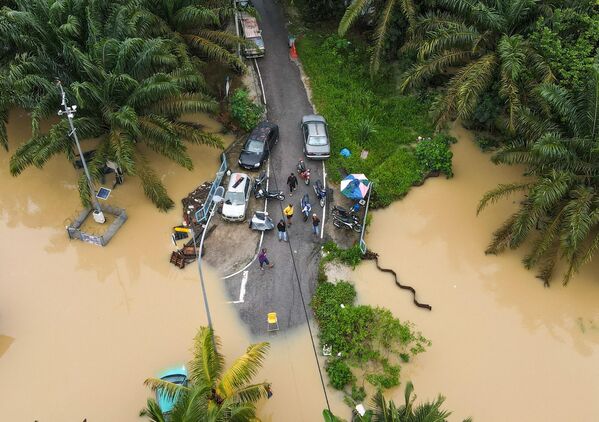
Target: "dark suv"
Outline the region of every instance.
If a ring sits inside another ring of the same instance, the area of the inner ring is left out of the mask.
[[[257,125],[255,129],[251,133],[245,143],[240,155],[238,163],[243,168],[251,170],[260,168],[269,156],[269,152],[278,141],[279,133],[279,129],[277,125],[267,121],[263,121]]]

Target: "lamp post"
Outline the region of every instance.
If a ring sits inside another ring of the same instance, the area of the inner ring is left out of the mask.
[[[59,79],[57,84],[61,92],[61,105],[63,109],[58,111],[59,116],[66,114],[70,129],[69,135],[74,139],[82,164],[86,177],[90,191],[91,199],[93,206],[96,209],[93,211],[94,219],[97,223],[103,224],[105,222],[105,218],[100,206],[94,194],[95,191],[93,185],[85,159],[81,149],[77,134],[73,122],[73,118],[77,108],[77,105],[67,106],[66,95]]]
[[[210,210],[208,218],[204,229],[202,235],[199,246],[199,251],[196,245],[195,233],[192,227],[190,229],[195,250],[197,254],[198,269],[199,273],[203,297],[207,318],[209,328],[213,331],[212,322],[205,285],[201,264],[203,247],[205,236],[209,225],[218,203],[223,202],[224,190],[223,186],[218,186],[212,198],[213,205]]]

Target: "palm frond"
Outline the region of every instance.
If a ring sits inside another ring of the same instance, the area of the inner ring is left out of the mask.
[[[344,36],[352,25],[353,25],[360,16],[363,11],[367,8],[369,4],[369,0],[353,0],[349,7],[346,10],[339,24],[338,33],[340,36]]]
[[[517,192],[527,191],[531,187],[531,183],[512,183],[510,184],[501,184],[496,188],[490,191],[486,192],[481,200],[478,205],[477,210],[477,215],[485,209],[489,205],[497,202],[501,199]]]
[[[238,389],[246,385],[257,373],[261,367],[268,351],[270,345],[266,342],[254,344],[249,346],[245,354],[240,357],[223,373],[219,383],[218,390],[223,392],[225,396],[230,396]]]

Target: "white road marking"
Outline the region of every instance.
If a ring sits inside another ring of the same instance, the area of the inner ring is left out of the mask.
[[[246,285],[248,280],[248,276],[249,272],[248,271],[244,271],[243,273],[241,285],[240,289],[239,300],[235,301],[230,301],[226,303],[231,303],[235,304],[244,303],[244,299],[246,292]]]
[[[326,214],[327,198],[326,194],[327,190],[326,185],[326,170],[325,163],[323,160],[322,164],[323,168],[323,188],[325,191],[325,204],[323,208],[322,220],[321,224],[320,237],[322,241],[324,235],[325,219]]]

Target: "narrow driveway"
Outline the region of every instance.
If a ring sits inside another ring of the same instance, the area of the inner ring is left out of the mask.
[[[275,223],[282,217],[282,209],[289,203],[294,204],[295,212],[292,225],[289,229],[289,243],[278,242],[276,230],[265,233],[263,245],[268,251],[268,257],[275,267],[261,271],[256,260],[246,271],[225,281],[229,293],[242,318],[254,335],[265,334],[267,326],[266,317],[269,312],[277,312],[281,330],[307,323],[304,305],[310,314],[309,303],[316,282],[317,264],[321,246],[320,239],[312,234],[310,221],[304,222],[301,213],[300,200],[305,193],[309,193],[313,210],[322,217],[322,210],[316,201],[312,186],[306,186],[301,180],[298,190],[290,197],[286,184],[287,175],[295,171],[298,160],[303,157],[302,141],[299,125],[302,116],[313,112],[300,77],[298,67],[289,59],[288,38],[284,15],[278,4],[265,0],[253,0],[261,18],[261,25],[266,48],[266,56],[258,61],[266,94],[268,120],[278,124],[280,129],[280,140],[272,152],[270,162],[270,189],[284,190],[287,198],[284,202],[269,200],[268,211]],[[322,162],[308,161],[308,166],[312,171],[312,180],[322,179]]]

